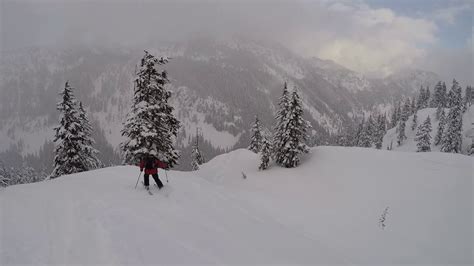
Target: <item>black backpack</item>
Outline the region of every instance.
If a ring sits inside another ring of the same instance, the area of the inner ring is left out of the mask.
[[[148,157],[147,159],[146,157],[145,164],[145,169],[154,169],[155,167],[154,168],[155,159],[152,157]]]

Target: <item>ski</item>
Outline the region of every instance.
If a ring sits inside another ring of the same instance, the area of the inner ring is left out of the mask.
[[[153,195],[153,194],[148,188],[147,191],[149,195]]]
[[[148,186],[148,188],[145,187],[146,192],[147,191],[149,195],[153,195],[153,194]],[[144,185],[144,184],[142,181],[141,183]]]

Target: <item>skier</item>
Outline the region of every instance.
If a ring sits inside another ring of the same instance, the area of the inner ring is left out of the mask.
[[[145,168],[144,181],[144,185],[147,190],[149,190],[149,175],[153,175],[152,176],[158,187],[160,189],[164,186],[162,182],[160,180],[158,176],[158,170],[157,168],[167,169],[168,165],[152,156],[148,155],[141,160],[139,165],[141,173]]]

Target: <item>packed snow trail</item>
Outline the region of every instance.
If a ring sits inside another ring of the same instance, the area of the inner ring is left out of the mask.
[[[1,216],[0,239],[0,265],[27,264],[151,264],[155,265],[264,264],[352,264],[356,265],[407,264],[472,264],[473,239],[472,222],[472,157],[453,154],[433,153],[402,153],[359,148],[320,147],[313,149],[297,169],[285,169],[274,166],[266,171],[257,171],[258,156],[246,150],[238,150],[215,158],[196,172],[168,172],[170,182],[160,191],[153,186],[153,196],[148,195],[142,185],[134,189],[138,167],[113,167],[63,177],[42,183],[13,186],[0,191]],[[389,207],[383,230],[378,223],[385,207]],[[242,179],[242,171],[247,175],[247,179]],[[160,177],[164,182],[165,176],[161,173]]]

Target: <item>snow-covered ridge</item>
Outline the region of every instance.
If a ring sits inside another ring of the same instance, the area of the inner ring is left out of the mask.
[[[469,265],[473,264],[472,198],[473,188],[472,172],[473,157],[435,152],[425,153],[407,153],[361,148],[319,147],[311,150],[298,168],[286,169],[275,166],[265,171],[257,171],[258,155],[242,149],[216,157],[196,172],[168,171],[169,180],[163,191],[153,190],[154,196],[148,195],[141,187],[134,189],[138,168],[131,166],[113,167],[61,177],[55,180],[32,184],[12,186],[0,191],[0,198],[2,221],[0,256],[0,265],[37,264],[147,264],[160,265],[181,264],[186,265],[233,264],[378,265],[382,264],[427,265]],[[160,172],[161,180],[166,181],[165,174]]]

